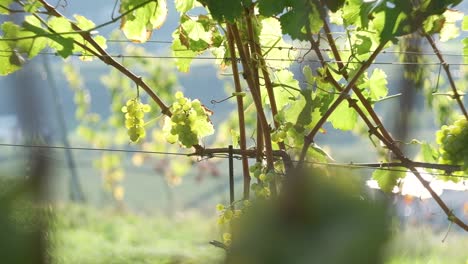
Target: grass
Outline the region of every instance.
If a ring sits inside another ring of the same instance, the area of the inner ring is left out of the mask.
[[[220,250],[208,244],[210,240],[216,237],[215,222],[194,213],[179,215],[171,219],[164,217],[139,215],[111,210],[101,210],[73,205],[68,205],[57,209],[50,237],[52,245],[51,252],[53,263],[168,263],[217,263],[222,256]]]
[[[110,263],[114,264],[125,263],[184,263],[197,264],[220,263],[223,257],[222,251],[208,244],[211,239],[219,239],[219,235],[214,219],[193,212],[185,214],[180,214],[172,218],[162,215],[141,215],[129,212],[120,212],[110,209],[102,209],[68,204],[56,207],[50,238],[52,244],[51,255],[53,263]],[[440,242],[445,234],[434,234],[429,227],[411,227],[396,233],[387,251],[388,257],[386,264],[433,264],[468,263],[468,253],[465,248],[468,243],[468,236],[463,233],[450,233],[445,243]]]

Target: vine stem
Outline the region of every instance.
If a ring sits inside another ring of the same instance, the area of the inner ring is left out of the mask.
[[[320,9],[320,13],[322,20],[324,24],[323,28],[327,39],[338,66],[340,72],[342,72],[344,78],[348,81],[349,77],[348,72],[347,72],[342,60],[338,49],[334,40],[329,26],[327,20],[326,15],[323,9]],[[384,137],[388,139],[388,140],[392,140],[392,137],[384,127],[382,122],[373,109],[371,105],[361,91],[356,85],[353,85],[352,89],[367,111]],[[315,51],[319,53],[323,61],[323,57],[321,54],[319,47]],[[333,78],[330,72],[327,72],[329,78]]]
[[[356,73],[348,84],[341,92],[339,96],[320,119],[309,134],[305,136],[304,140],[304,144],[301,152],[298,167],[302,166],[306,156],[308,148],[313,142],[314,137],[319,130],[327,120],[331,114],[335,111],[339,104],[349,96],[348,94],[351,89],[355,85],[359,78],[364,72],[372,63],[380,52],[384,47],[386,43],[381,43],[378,47],[372,54],[368,60],[364,63]]]
[[[273,84],[270,77],[270,74],[267,69],[265,59],[258,41],[257,42],[258,36],[255,36],[253,24],[252,17],[256,17],[254,13],[254,5],[252,5],[251,8],[246,8],[246,21],[248,30],[249,38],[253,56],[254,63],[253,64],[256,68],[256,77],[259,82],[259,77],[258,72],[260,68],[264,81],[265,90],[266,90],[271,109],[273,124],[276,129],[280,128],[280,124],[275,118],[278,114],[278,108],[276,102],[275,94],[273,88]],[[285,155],[283,160],[286,171],[288,171],[294,167],[292,163],[289,155]],[[286,146],[284,142],[278,142],[279,149],[286,153]]]
[[[88,31],[84,31],[73,22],[69,21],[73,29],[80,33],[77,33],[82,36],[84,40],[93,46],[97,50],[100,55],[97,57],[105,63],[112,66],[128,77],[133,81],[139,86],[144,89],[147,94],[154,100],[161,109],[162,113],[170,117],[172,114],[169,108],[152,90],[147,83],[142,80],[142,77],[138,76],[122,65],[113,58],[93,39],[91,35]],[[66,17],[59,12],[52,6],[44,0],[38,0],[46,9],[53,16],[65,18]]]
[[[250,14],[253,14],[253,9],[247,9],[247,24],[251,46],[255,55],[253,58],[257,60],[255,66],[261,69],[265,84],[265,88],[267,92],[268,98],[270,103],[271,111],[273,119],[273,123],[276,129],[280,128],[280,124],[275,118],[278,113],[278,108],[276,102],[275,94],[273,88],[273,84],[271,80],[270,75],[267,69],[265,60],[262,53],[259,43],[255,41],[254,36],[254,32],[252,20]],[[285,160],[283,160],[286,170],[293,168],[293,165],[289,156],[285,156]],[[278,145],[281,150],[286,152],[286,145],[282,142],[278,142]]]
[[[243,48],[242,42],[239,31],[236,25],[234,23],[231,27],[235,42],[238,48],[239,55],[241,58],[241,62],[243,67],[244,75],[249,86],[251,91],[252,96],[263,132],[267,165],[267,170],[273,170],[274,166],[273,152],[271,138],[268,122],[263,108],[260,95],[256,89],[255,82],[252,78],[253,77],[249,63],[247,59],[246,54]],[[276,196],[276,188],[272,188],[271,192],[273,196]]]
[[[234,83],[235,87],[235,91],[238,93],[242,92],[239,75],[239,71],[236,58],[235,47],[232,30],[230,24],[227,27],[227,38],[230,51],[231,61],[231,65],[233,73]],[[236,96],[237,102],[239,125],[239,132],[240,140],[239,145],[241,150],[244,151],[246,150],[246,137],[245,126],[244,105],[242,96]],[[250,184],[251,178],[250,176],[248,159],[246,155],[242,155],[243,181],[243,199],[249,199],[250,189]]]
[[[456,85],[453,77],[450,71],[449,65],[445,60],[436,44],[434,40],[428,33],[424,32],[423,31],[423,35],[428,41],[442,65],[447,76],[453,93],[452,97],[456,100],[463,114],[468,121],[468,113],[465,107],[461,98],[461,96],[456,87]]]
[[[394,153],[404,166],[409,169],[429,192],[433,198],[445,213],[450,221],[455,223],[468,232],[468,226],[456,216],[452,212],[441,198],[434,191],[430,185],[421,175],[414,165],[414,162],[404,156],[404,155],[400,148],[396,145],[394,140],[390,135],[383,125],[370,104],[362,94],[360,90],[356,86],[353,90],[366,109],[377,124],[377,128],[382,132],[384,138],[380,138],[385,145]],[[338,63],[339,70],[343,72],[344,77],[348,80],[348,75],[343,65],[337,48],[328,26],[327,21],[322,8],[321,12],[321,16],[324,23],[324,29],[331,49]],[[433,40],[426,34],[426,38],[429,37],[429,41],[444,66],[455,94],[458,94],[448,66],[443,59]],[[368,120],[362,112],[358,111],[358,112],[371,130],[376,129],[368,124]],[[460,104],[462,110],[467,118],[466,111],[458,95],[456,97]],[[316,52],[321,53],[316,44]],[[358,110],[357,104],[354,104],[356,110]],[[314,44],[313,39],[310,44]],[[382,43],[379,47],[383,48]],[[367,60],[370,61],[372,56]],[[333,76],[330,76],[333,80]]]
[[[121,64],[117,61],[104,50],[92,37],[89,31],[83,31],[81,28],[71,21],[67,19],[71,26],[73,30],[77,31],[78,34],[81,35],[86,42],[92,45],[95,50],[85,45],[79,45],[84,48],[98,57],[102,61],[107,64],[113,67],[125,75],[134,82],[146,92],[152,99],[161,109],[161,113],[171,118],[172,114],[170,109],[142,78],[142,77],[137,75]],[[44,7],[50,15],[57,17],[67,18],[59,12],[52,6],[44,0],[38,0]],[[201,150],[204,148],[198,144],[193,146],[197,150]]]

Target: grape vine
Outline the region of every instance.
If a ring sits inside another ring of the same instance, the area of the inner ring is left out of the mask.
[[[168,14],[167,0],[148,1],[138,0],[121,1],[119,17],[99,26],[83,16],[66,17],[45,0],[2,0],[0,4],[0,14],[8,15],[11,6],[18,6],[25,15],[21,25],[8,21],[1,26],[0,50],[7,52],[7,56],[0,56],[0,75],[6,75],[21,69],[22,61],[33,59],[46,49],[51,49],[64,59],[78,53],[82,60],[98,59],[112,67],[117,75],[138,86],[149,96],[151,107],[128,94],[115,100],[112,108],[124,113],[125,120],[114,118],[112,124],[125,127],[131,142],[144,144],[161,136],[173,147],[193,148],[195,156],[211,156],[216,153],[227,153],[226,149],[210,148],[211,142],[203,139],[217,132],[230,131],[234,142],[228,142],[227,137],[214,143],[239,145],[237,152],[242,158],[244,185],[243,199],[250,200],[250,189],[257,198],[273,199],[280,193],[284,179],[280,171],[288,172],[312,162],[329,162],[333,159],[317,143],[317,133],[326,133],[325,125],[329,123],[333,129],[353,132],[370,139],[374,144],[378,140],[391,155],[379,157],[381,162],[388,163],[398,160],[402,168],[413,173],[435,200],[450,221],[468,231],[468,225],[457,217],[423,177],[417,167],[419,161],[409,157],[398,143],[405,140],[392,135],[384,119],[376,113],[375,106],[381,101],[389,98],[389,74],[382,69],[373,66],[381,54],[392,49],[405,37],[417,35],[431,47],[447,77],[448,85],[423,82],[421,69],[407,69],[405,77],[419,84],[426,93],[428,105],[435,106],[441,127],[435,138],[438,148],[426,143],[422,144],[422,161],[460,166],[459,175],[467,171],[467,112],[464,105],[464,79],[456,79],[438,46],[438,42],[454,39],[461,33],[456,21],[463,20],[461,30],[468,30],[468,18],[455,9],[462,0],[385,1],[333,0],[233,0],[227,1],[205,0],[175,0],[175,6],[180,15],[179,25],[172,35],[173,39],[171,47],[176,67],[183,72],[190,71],[191,64],[200,54],[210,54],[224,72],[230,66],[235,88],[227,93],[236,97],[237,113],[230,117],[225,128],[215,128],[209,119],[212,114],[198,99],[189,99],[181,92],[165,92],[147,75],[138,76],[131,70],[132,66],[119,62],[106,51],[106,37],[95,34],[95,30],[120,20],[122,33],[129,41],[143,43],[150,40],[153,31],[162,26]],[[382,190],[391,192],[405,174],[376,170],[373,175]],[[143,118],[146,113],[152,121],[160,116],[153,109],[160,109],[164,119],[156,124],[150,136]],[[87,115],[86,93],[76,89],[76,101],[82,105],[80,116]],[[237,214],[233,204],[219,209],[225,222]],[[308,49],[301,53],[291,45],[287,39],[309,44]],[[319,66],[303,65],[312,54],[316,56]],[[299,61],[303,78],[290,66]],[[462,41],[465,58],[468,52],[466,37]],[[403,42],[396,50],[404,52],[408,45]],[[250,166],[248,157],[255,157],[258,162]],[[434,98],[441,90],[446,99]],[[82,134],[94,134],[88,126]],[[227,234],[224,239],[227,245],[232,238]],[[337,39],[335,31],[343,32],[342,36]],[[459,110],[463,115],[455,121]],[[458,181],[453,176],[444,179]],[[256,180],[250,183],[251,175]]]

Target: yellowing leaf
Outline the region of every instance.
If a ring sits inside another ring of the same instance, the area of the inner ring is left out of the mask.
[[[153,30],[160,28],[166,19],[168,10],[166,0],[151,1],[143,0],[123,0],[120,9],[120,13],[129,13],[122,17],[121,24],[121,29],[127,38],[132,41],[140,43],[146,42],[151,36]],[[129,12],[130,10],[134,11]]]
[[[463,19],[464,18],[464,14],[462,12],[448,9],[443,15],[445,18],[445,22],[440,32],[440,41],[445,42],[449,40],[453,39],[459,36],[460,34],[460,30],[456,24],[456,22]]]

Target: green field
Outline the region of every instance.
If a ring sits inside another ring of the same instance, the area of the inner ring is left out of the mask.
[[[189,212],[182,214],[177,214],[172,218],[162,215],[145,215],[128,212],[119,212],[113,209],[99,209],[68,204],[55,207],[55,217],[50,234],[52,244],[51,253],[53,263],[204,263],[219,263],[223,257],[223,251],[208,244],[211,239],[220,239],[220,234],[212,217],[203,216],[195,212]],[[445,234],[435,234],[427,227],[413,227],[395,233],[391,243],[387,250],[388,257],[386,264],[429,264],[468,263],[468,253],[465,248],[468,243],[468,235],[451,232],[445,242],[441,242]]]

